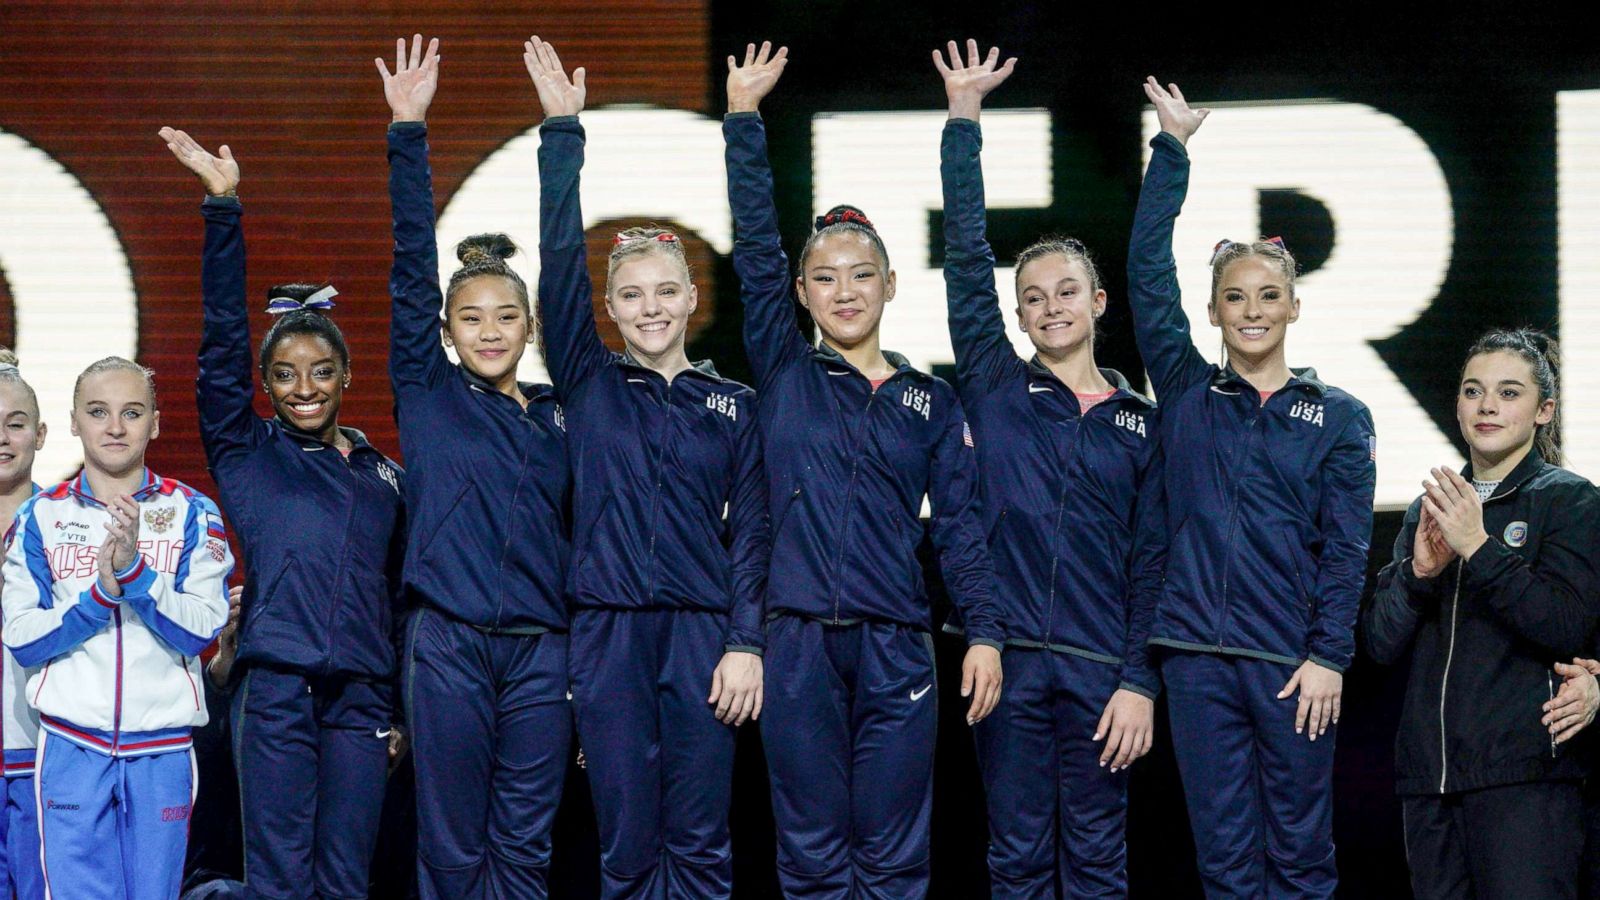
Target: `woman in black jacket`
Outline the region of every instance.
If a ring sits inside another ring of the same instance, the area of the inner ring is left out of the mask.
[[[1471,458],[1464,474],[1437,467],[1407,514],[1392,561],[1379,575],[1376,595],[1362,620],[1370,652],[1379,662],[1394,663],[1411,652],[1412,666],[1396,744],[1396,769],[1413,890],[1418,898],[1458,896],[1574,897],[1581,845],[1581,784],[1587,761],[1556,741],[1533,710],[1553,698],[1560,684],[1552,665],[1589,652],[1600,617],[1600,578],[1593,553],[1600,540],[1600,493],[1590,482],[1556,465],[1558,363],[1554,341],[1537,331],[1492,331],[1473,345],[1462,370],[1456,415]]]

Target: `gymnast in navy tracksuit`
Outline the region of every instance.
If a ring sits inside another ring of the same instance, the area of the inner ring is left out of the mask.
[[[424,115],[437,81],[436,41],[424,52],[419,38],[383,79],[395,120],[388,133],[395,238],[390,370],[407,476],[408,541],[403,585],[415,609],[408,623],[402,677],[416,771],[419,887],[423,898],[545,897],[552,823],[562,792],[570,744],[571,714],[567,698],[567,614],[563,595],[569,548],[566,511],[569,475],[562,415],[551,387],[517,382],[517,363],[535,336],[526,285],[504,260],[516,249],[504,234],[468,239],[457,248],[463,263],[441,297]],[[461,359],[453,366],[440,343],[440,330]]]
[[[1000,648],[1007,637],[993,598],[994,581],[977,506],[976,459],[960,402],[952,388],[879,347],[879,321],[895,285],[881,241],[861,211],[842,206],[821,217],[802,255],[797,291],[824,336],[817,348],[801,337],[794,320],[788,266],[778,233],[764,128],[756,107],[780,76],[787,53],[749,47],[742,65],[729,57],[729,114],[724,123],[730,197],[736,228],[734,264],[741,281],[747,353],[757,376],[773,532],[762,731],[771,780],[780,883],[791,897],[913,897],[927,891],[936,695],[930,609],[916,550],[925,533],[919,518],[924,495],[932,501],[931,535],[970,644],[963,666],[963,695],[972,697],[965,718],[973,724],[992,711],[1000,689]]]
[[[598,818],[603,897],[728,897],[733,887],[729,825],[735,726],[760,713],[762,676],[762,602],[768,563],[766,498],[754,391],[717,375],[709,362],[689,363],[684,347],[686,328],[697,299],[678,236],[657,228],[630,229],[617,236],[608,263],[606,306],[627,347],[620,355],[605,348],[596,328],[579,192],[586,137],[577,117],[584,104],[584,70],[569,81],[552,46],[533,37],[524,55],[545,112],[539,156],[541,242],[539,288],[546,360],[568,419],[573,473],[575,534],[569,657],[574,708]]]
[[[1149,750],[1158,680],[1146,647],[1161,576],[1159,547],[1150,516],[1160,512],[1157,410],[1117,372],[1095,367],[1094,339],[1107,300],[1094,264],[1081,244],[1070,239],[1042,239],[1021,252],[1016,264],[1017,320],[1037,352],[1024,363],[1008,339],[994,279],[995,257],[986,239],[979,117],[982,97],[1010,75],[1015,59],[997,68],[998,50],[981,60],[973,41],[964,66],[952,41],[949,65],[934,51],[950,102],[941,153],[949,325],[957,362],[957,384],[976,439],[986,526],[1007,627],[1006,684],[999,707],[975,729],[990,821],[989,860],[993,897],[1125,896],[1127,765]]]
[[[1223,243],[1214,255],[1210,318],[1222,331],[1227,363],[1210,366],[1195,349],[1180,301],[1171,235],[1187,189],[1188,163],[1184,143],[1206,116],[1151,80],[1144,86],[1161,123],[1141,192],[1128,258],[1129,292],[1138,344],[1162,408],[1167,552],[1164,586],[1151,636],[1160,647],[1174,746],[1185,787],[1202,880],[1209,896],[1332,896],[1337,880],[1331,829],[1332,761],[1343,673],[1353,657],[1355,620],[1364,580],[1375,480],[1375,439],[1371,415],[1357,399],[1318,380],[1312,369],[1290,370],[1284,362],[1284,332],[1298,315],[1293,259],[1277,242]]]
[[[391,745],[399,746],[394,725],[398,578],[404,535],[400,468],[370,445],[359,431],[338,426],[338,414],[351,377],[350,356],[343,334],[326,314],[336,293],[330,286],[295,284],[270,289],[268,311],[277,316],[255,359],[276,416],[263,421],[252,409],[253,383],[238,167],[226,145],[215,157],[180,130],[161,130],[175,156],[200,178],[208,195],[201,208],[206,224],[202,268],[204,323],[196,384],[202,441],[224,505],[245,550],[246,571],[238,659],[243,681],[233,694],[233,739],[239,777],[247,889],[252,897],[366,897]]]

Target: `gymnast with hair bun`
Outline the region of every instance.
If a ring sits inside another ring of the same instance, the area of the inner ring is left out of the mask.
[[[761,396],[772,536],[763,733],[777,830],[779,879],[787,895],[813,897],[917,897],[928,891],[933,758],[937,720],[932,611],[916,552],[925,532],[920,517],[924,496],[932,502],[931,538],[967,636],[961,691],[969,726],[993,711],[1001,690],[1001,648],[1008,635],[993,596],[995,581],[980,519],[974,439],[954,389],[880,346],[880,319],[896,288],[884,243],[862,210],[840,205],[818,218],[792,277],[779,235],[765,132],[757,107],[781,77],[788,53],[764,43],[728,60],[728,113],[724,122],[729,197],[737,233],[733,256],[745,309],[745,344]],[[791,298],[797,294],[822,336],[815,346],[797,330]]]
[[[232,697],[232,738],[239,785],[246,886],[252,895],[274,897],[365,897],[390,762],[404,748],[396,697],[399,568],[405,543],[401,469],[356,430],[338,423],[353,371],[346,339],[331,315],[338,292],[327,284],[282,284],[268,289],[266,310],[274,319],[252,359],[238,164],[226,144],[213,156],[183,131],[163,127],[161,135],[174,155],[201,180],[206,192],[202,285],[204,319],[196,388],[202,441],[227,514],[245,550],[245,574]],[[275,412],[268,420],[255,415],[253,367]]]
[[[425,118],[438,81],[438,42],[397,40],[394,72],[376,59],[393,117],[388,133],[394,248],[389,368],[404,459],[409,533],[402,584],[412,610],[405,634],[402,687],[412,733],[417,796],[419,889],[423,898],[545,897],[552,828],[564,783],[571,737],[567,663],[568,463],[563,413],[551,386],[518,382],[517,369],[524,352],[537,338],[527,286],[507,261],[517,249],[504,234],[477,235],[458,244],[459,267],[441,293]],[[455,349],[460,363],[451,363],[444,346]]]
[[[574,710],[598,816],[602,897],[728,897],[732,890],[731,841],[728,826],[736,727],[762,714],[763,605],[769,552],[765,480],[754,391],[719,375],[709,361],[690,362],[684,344],[698,296],[679,236],[661,228],[631,228],[615,236],[608,259],[605,309],[621,333],[625,350],[609,351],[597,332],[579,191],[586,136],[578,118],[586,98],[584,68],[567,74],[553,45],[533,35],[523,56],[543,109],[539,169],[541,197],[539,290],[546,359],[558,395],[569,414],[575,527],[569,660]]]

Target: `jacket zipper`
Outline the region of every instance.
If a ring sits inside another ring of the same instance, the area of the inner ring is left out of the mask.
[[[1556,694],[1556,690],[1553,681],[1553,673],[1547,670],[1547,679],[1548,697],[1552,702]],[[1558,756],[1558,746],[1555,735],[1553,733],[1550,737],[1550,748],[1552,760]]]
[[[116,669],[114,695],[115,701],[112,746],[112,755],[118,755],[120,748],[120,730],[122,706],[123,660],[122,618],[120,606],[112,611],[115,619],[116,643]]]
[[[356,509],[358,503],[357,480],[350,457],[342,454],[335,445],[332,448],[344,464],[350,481],[349,486],[350,496],[344,528],[345,539],[341,549],[340,579],[349,571],[350,536],[353,532]],[[327,604],[323,638],[326,642],[324,672],[331,673],[334,669],[334,628],[339,592],[336,585],[331,594],[331,602]],[[352,446],[352,454],[358,449]]]
[[[650,518],[650,532],[647,563],[649,574],[649,578],[645,602],[648,605],[653,603],[656,587],[657,573],[655,563],[657,534],[659,530],[660,497],[664,481],[664,459],[670,438],[670,430],[673,408],[672,401],[672,382],[667,382],[664,400],[665,413],[663,425],[659,435],[662,442],[656,460],[656,481]]]
[[[1444,672],[1441,680],[1439,714],[1440,727],[1441,767],[1439,790],[1441,794],[1445,793],[1447,772],[1446,723],[1445,705],[1450,667],[1452,662],[1458,612],[1459,593],[1462,575],[1462,564],[1458,562],[1451,607],[1451,621]]]
[[[499,583],[496,614],[494,618],[495,628],[500,626],[505,601],[504,590],[504,567],[506,558],[509,554],[510,545],[513,537],[511,529],[508,528],[497,570],[497,579]],[[525,442],[523,455],[519,465],[518,475],[508,511],[513,518],[525,476],[528,458],[531,454],[537,435],[530,433]],[[520,416],[523,422],[532,426],[534,421],[528,409],[524,406],[520,411]],[[508,397],[511,402],[517,402]]]
[[[1045,638],[1047,643],[1053,635],[1054,614],[1057,579],[1060,563],[1059,543],[1061,526],[1066,507],[1068,490],[1072,479],[1071,464],[1078,459],[1080,440],[1086,416],[1080,415],[1077,428],[1069,445],[1066,461],[1060,472],[1061,486],[1052,535],[1052,563],[1045,621]]]
[[[1243,485],[1236,485],[1229,511],[1228,537],[1225,547],[1225,560],[1222,578],[1219,616],[1217,617],[1216,647],[1224,646],[1228,601],[1228,585],[1233,557],[1232,548],[1234,541],[1240,495],[1243,489]],[[1264,411],[1264,404],[1259,404],[1248,424],[1245,443],[1241,453],[1241,459],[1251,452],[1251,443],[1255,435],[1255,425],[1259,422]]]
[[[869,399],[861,415],[861,424],[858,432],[860,436],[851,454],[851,472],[845,499],[846,530],[844,536],[848,538],[848,531],[852,518],[851,507],[858,469],[860,452],[865,435],[870,425],[869,416],[877,395],[897,376],[893,374],[869,394]],[[834,612],[831,624],[840,625],[840,592],[846,549],[841,549],[838,563],[835,568]],[[844,547],[849,547],[846,540]]]

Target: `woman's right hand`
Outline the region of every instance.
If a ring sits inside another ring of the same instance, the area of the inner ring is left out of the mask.
[[[1015,57],[1008,58],[1003,66],[998,67],[999,47],[992,47],[986,57],[980,58],[978,44],[970,38],[966,43],[967,51],[967,64],[962,66],[958,45],[954,40],[947,42],[948,65],[938,49],[932,53],[934,63],[944,81],[948,101],[949,117],[978,121],[983,98],[1007,79],[1013,71],[1017,61]]]
[[[231,196],[235,194],[240,180],[240,169],[227,144],[219,147],[220,157],[213,155],[204,149],[185,132],[168,127],[162,127],[158,134],[176,158],[200,179],[208,196]]]
[[[1437,521],[1426,507],[1423,506],[1414,539],[1412,565],[1415,576],[1419,578],[1429,578],[1436,577],[1458,556],[1445,539]]]
[[[523,58],[527,70],[535,86],[545,117],[574,116],[582,113],[586,100],[586,70],[582,67],[575,68],[569,80],[554,46],[534,35],[525,44]]]
[[[436,37],[428,43],[424,54],[421,34],[414,34],[408,58],[404,37],[396,40],[395,72],[391,74],[382,58],[375,58],[374,62],[383,81],[385,97],[391,108],[393,122],[423,122],[436,91],[440,58],[438,52],[439,42]]]
[[[748,44],[742,66],[732,54],[727,57],[728,75],[726,85],[729,113],[757,112],[760,102],[775,87],[787,64],[787,47],[781,47],[773,54],[770,41],[764,41],[758,50],[754,44]]]
[[[1151,75],[1144,84],[1143,89],[1156,111],[1161,130],[1171,135],[1183,145],[1197,131],[1204,120],[1210,113],[1209,108],[1191,109],[1177,85],[1171,83],[1165,88]]]

